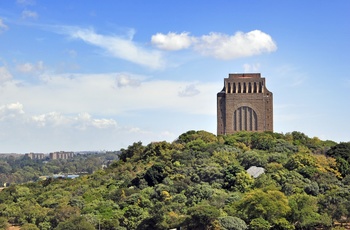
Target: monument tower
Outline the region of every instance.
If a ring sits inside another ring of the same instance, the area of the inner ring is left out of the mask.
[[[260,73],[243,73],[239,74],[229,74],[229,77],[224,79],[224,86],[221,92],[217,94],[217,135],[230,134],[240,131],[252,131],[256,132],[273,131],[273,95],[266,87],[265,82],[265,78],[262,78]]]

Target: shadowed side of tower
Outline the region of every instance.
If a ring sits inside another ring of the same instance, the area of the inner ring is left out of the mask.
[[[265,78],[261,78],[260,73],[243,73],[241,74],[229,74],[229,77],[224,79],[224,87],[217,95],[217,133],[218,135],[234,133],[240,131],[250,131],[254,132],[273,131],[273,95],[266,87],[265,82]]]

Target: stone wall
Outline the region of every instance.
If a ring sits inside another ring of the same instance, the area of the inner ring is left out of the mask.
[[[224,79],[224,87],[222,91],[217,94],[217,134],[229,134],[244,130],[247,131],[256,131],[260,132],[265,131],[273,131],[273,95],[266,87],[265,82],[265,78],[261,78],[260,73],[250,73],[248,74],[229,74],[229,77]]]

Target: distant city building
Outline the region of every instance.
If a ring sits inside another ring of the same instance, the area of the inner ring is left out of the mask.
[[[240,74],[229,74],[229,77],[224,79],[224,87],[217,95],[217,134],[231,134],[240,131],[253,131],[257,132],[268,131],[273,131],[273,94],[266,87],[265,82],[265,78],[261,78],[260,73],[242,73]]]
[[[51,160],[60,159],[67,159],[71,158],[75,156],[75,153],[73,152],[69,152],[61,151],[59,152],[53,152],[49,154],[39,153],[26,153],[25,156],[27,156],[31,159],[45,160],[46,159],[50,158]]]
[[[51,160],[60,159],[68,159],[74,157],[74,152],[67,152],[62,151],[58,152],[54,152],[50,153],[50,158]]]
[[[39,160],[45,159],[45,154],[43,153],[29,153],[25,154],[25,155],[32,159],[41,159]]]

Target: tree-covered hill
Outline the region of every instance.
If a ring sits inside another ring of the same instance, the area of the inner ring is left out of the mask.
[[[168,229],[181,227],[181,229],[330,229],[342,229],[341,225],[350,221],[350,174],[349,170],[350,150],[350,143],[337,143],[309,137],[299,132],[283,134],[273,133],[256,133],[242,132],[231,135],[219,136],[203,131],[190,131],[179,136],[177,140],[171,143],[165,142],[154,142],[144,146],[141,142],[134,143],[127,148],[121,150],[120,160],[113,163],[106,169],[74,179],[54,179],[11,186],[0,192],[0,228],[8,223],[15,225],[21,225],[23,229],[155,229]],[[256,178],[250,175],[246,170],[252,166],[263,167],[266,171]]]

